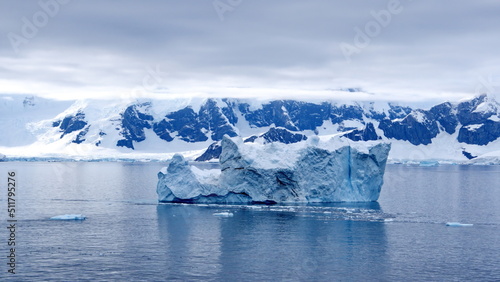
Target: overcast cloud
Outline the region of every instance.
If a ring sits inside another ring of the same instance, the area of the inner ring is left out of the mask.
[[[455,100],[481,92],[500,93],[500,1],[468,1],[462,0],[434,1],[386,0],[382,1],[278,0],[128,1],[40,0],[36,1],[0,1],[1,42],[0,47],[0,93],[15,94],[34,94],[62,98],[101,97],[147,94],[165,97],[184,95],[289,97],[301,96],[371,100],[430,101]],[[365,93],[340,93],[333,90],[350,87],[363,89]],[[45,10],[40,3],[50,3]],[[35,31],[26,26],[33,24]]]

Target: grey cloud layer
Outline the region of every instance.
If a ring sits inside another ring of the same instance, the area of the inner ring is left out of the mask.
[[[1,75],[12,84],[29,81],[42,82],[48,87],[95,86],[109,89],[133,86],[141,81],[145,67],[159,65],[168,76],[168,83],[180,87],[185,83],[210,86],[279,87],[284,86],[324,89],[353,86],[383,92],[420,93],[423,99],[427,92],[435,94],[444,91],[462,93],[474,91],[479,75],[499,77],[499,56],[500,4],[496,1],[400,1],[401,13],[391,15],[390,23],[371,38],[369,44],[347,59],[339,46],[342,42],[353,45],[358,27],[363,32],[367,23],[374,20],[372,13],[387,9],[389,1],[285,1],[243,0],[231,10],[224,13],[224,20],[220,20],[212,1],[73,1],[60,6],[60,11],[26,43],[20,44],[18,53],[14,52],[7,34],[12,32],[22,36],[23,16],[32,21],[32,16],[41,9],[37,1],[1,1],[0,9],[2,39],[0,45]],[[227,5],[238,1],[219,0]]]

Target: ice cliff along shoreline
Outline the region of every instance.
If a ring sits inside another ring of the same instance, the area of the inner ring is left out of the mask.
[[[158,174],[157,194],[160,202],[209,203],[290,203],[313,202],[355,202],[376,201],[380,195],[387,158],[391,147],[389,143],[369,142],[357,143],[356,146],[340,146],[332,139],[323,142],[317,137],[293,144],[271,143],[266,144],[252,143],[244,143],[241,138],[224,136],[221,144],[220,169],[201,170],[189,164],[182,155],[176,154]]]

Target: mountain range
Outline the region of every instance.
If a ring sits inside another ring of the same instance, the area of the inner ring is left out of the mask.
[[[327,138],[332,137],[348,143],[375,140],[392,143],[392,150],[389,157],[392,162],[431,160],[466,163],[477,162],[497,163],[500,158],[500,105],[492,96],[480,95],[473,98],[456,102],[444,102],[427,109],[423,109],[386,102],[354,102],[290,100],[268,100],[221,98],[151,99],[110,101],[112,100],[99,100],[57,101],[33,96],[0,96],[0,127],[3,133],[0,137],[0,152],[12,159],[45,158],[106,159],[164,159],[176,152],[184,152],[193,159],[206,161],[217,158],[220,151],[219,143],[224,135],[241,137],[247,142],[270,142],[293,143],[308,139],[314,135]]]

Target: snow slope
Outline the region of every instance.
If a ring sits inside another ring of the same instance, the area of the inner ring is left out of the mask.
[[[225,134],[263,143],[272,142],[293,143],[316,136],[328,138],[334,137],[340,142],[351,144],[362,141],[374,140],[392,143],[389,162],[419,162],[425,160],[453,163],[500,163],[500,104],[491,97],[483,95],[456,102],[445,102],[428,109],[419,109],[382,102],[355,102],[290,100],[214,99],[201,98],[122,100],[111,101],[99,100],[59,101],[30,96],[0,96],[0,152],[9,160],[57,159],[80,160],[167,160],[180,151],[188,159],[198,158],[212,143],[219,142]]]

